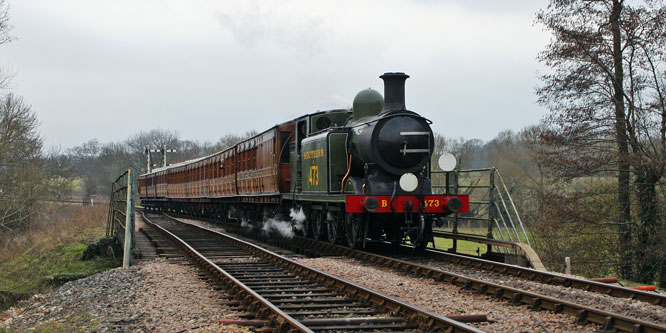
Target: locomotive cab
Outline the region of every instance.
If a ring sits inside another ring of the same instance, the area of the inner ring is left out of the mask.
[[[346,172],[347,167],[338,161],[338,152],[343,152],[343,162],[346,155],[342,146],[346,145],[347,131],[341,128],[350,116],[351,111],[346,109],[335,109],[326,111],[321,111],[301,117],[295,120],[297,130],[295,132],[296,142],[290,149],[290,157],[291,165],[296,166],[292,171],[292,177],[295,181],[291,182],[290,192],[324,192],[335,191],[339,187],[327,177],[329,173],[333,175],[340,174],[339,168],[343,168]],[[329,156],[329,151],[333,152],[333,156]]]

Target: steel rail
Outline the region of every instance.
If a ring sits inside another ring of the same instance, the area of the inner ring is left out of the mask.
[[[142,216],[145,222],[171,240],[203,268],[210,273],[216,274],[221,278],[227,281],[227,285],[233,285],[231,291],[236,293],[237,297],[239,292],[245,295],[241,297],[256,310],[258,311],[258,304],[273,315],[263,312],[263,316],[269,318],[271,325],[281,331],[287,331],[312,332],[312,331],[292,317],[285,313],[260,295],[212,262],[176,235],[164,228],[148,219],[142,211]]]
[[[287,267],[293,272],[297,272],[327,286],[337,289],[369,302],[378,307],[403,316],[431,330],[441,330],[447,332],[484,332],[470,326],[429,311],[417,307],[397,299],[319,270],[312,268],[246,241],[237,238],[211,229],[178,220],[164,213],[164,215],[178,223],[212,233],[241,248],[253,254],[277,263],[281,266]],[[292,331],[311,332],[311,330],[300,322],[287,314],[246,285],[228,273],[201,254],[174,234],[162,227],[149,221],[144,215],[144,219],[152,226],[174,241],[200,264],[210,272],[218,274],[228,281],[227,285],[245,294],[245,301],[253,305],[249,308],[257,309],[257,300],[262,307],[269,310],[272,314],[271,323],[282,331],[288,331],[290,326]],[[247,300],[253,297],[256,301]],[[263,315],[268,316],[264,311]]]
[[[539,294],[465,276],[440,269],[389,257],[330,244],[301,237],[294,237],[291,242],[295,241],[321,247],[334,252],[350,257],[389,267],[400,271],[404,273],[408,273],[463,287],[463,289],[475,291],[483,295],[489,295],[499,299],[509,300],[513,304],[527,304],[534,310],[546,309],[555,312],[562,312],[576,316],[576,322],[582,324],[590,322],[602,325],[601,330],[617,330],[629,332],[666,332],[666,326],[656,324],[632,318],[619,314],[605,311]],[[544,273],[540,271],[518,267],[535,274]],[[502,264],[502,267],[513,268],[517,266]],[[561,278],[560,276],[549,273],[554,277]],[[458,256],[462,259],[469,259],[468,257]],[[596,284],[601,284],[595,281],[588,281]],[[485,261],[494,264],[496,262]]]
[[[507,275],[511,275],[525,278],[535,281],[553,285],[557,285],[594,292],[620,298],[629,298],[660,306],[666,307],[666,295],[638,290],[575,277],[561,275],[550,272],[541,271],[530,268],[487,260],[483,259],[445,252],[439,250],[427,249],[425,253],[435,259],[451,262],[455,264],[468,266],[491,271]]]
[[[474,257],[451,253],[439,250],[426,249],[424,253],[431,256],[435,259],[451,262],[455,264],[474,267],[480,269],[488,270],[502,274],[515,276],[542,283],[573,288],[620,298],[627,298],[636,300],[655,305],[666,307],[666,295],[657,293],[638,290],[575,277],[566,276],[544,271],[535,270],[535,269],[488,260]],[[293,244],[301,243],[311,247],[316,245],[329,251],[343,255],[357,251],[349,248],[324,242],[321,242],[299,236],[295,236],[289,241]],[[242,230],[238,224],[227,222],[223,222],[202,218],[196,218],[216,223],[223,223],[238,230]],[[187,219],[192,217],[183,216]],[[367,252],[360,251],[362,254]]]
[[[376,264],[383,265],[403,272],[434,279],[438,281],[460,286],[464,289],[478,292],[483,295],[489,295],[499,299],[509,300],[513,304],[528,304],[534,311],[543,309],[575,315],[577,323],[583,324],[589,322],[601,325],[601,331],[608,331],[616,330],[630,332],[666,332],[666,327],[652,323],[609,312],[543,295],[473,278],[402,260],[331,244],[302,237],[296,236],[289,240],[289,245],[313,247]],[[528,272],[536,274],[545,273],[536,270],[469,257],[444,253],[462,260],[474,259],[477,263],[481,262],[500,266],[507,269],[516,268],[523,272]],[[577,279],[585,283],[600,284],[597,282]],[[237,224],[225,223],[235,228],[242,230]],[[546,272],[554,278],[563,278],[561,276]],[[443,252],[433,251],[439,254]]]

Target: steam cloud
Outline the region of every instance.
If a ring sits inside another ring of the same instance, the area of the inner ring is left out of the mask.
[[[303,230],[303,223],[305,222],[306,218],[302,208],[301,208],[297,211],[292,208],[290,210],[290,214],[289,214],[293,222],[294,221],[295,222],[294,227],[295,228],[300,231],[301,230]]]
[[[284,221],[276,218],[269,218],[268,220],[264,221],[262,229],[264,233],[277,232],[282,236],[286,238],[292,238],[294,235],[294,229],[299,230],[303,230],[303,224],[307,218],[306,217],[301,207],[298,211],[293,209],[290,210],[290,216],[293,222],[288,221]]]
[[[280,233],[283,237],[287,238],[291,238],[294,236],[294,232],[292,226],[289,222],[276,219],[270,218],[264,222],[262,229],[267,234],[273,231]]]

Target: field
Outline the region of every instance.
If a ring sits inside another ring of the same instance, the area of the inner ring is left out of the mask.
[[[6,235],[0,239],[2,246],[0,257],[0,309],[5,308],[19,298],[23,298],[33,294],[46,292],[57,286],[52,277],[61,274],[70,274],[86,276],[115,267],[120,264],[119,260],[96,258],[85,261],[80,260],[82,252],[86,249],[87,245],[104,236],[107,210],[106,206],[87,207],[68,205],[55,205],[47,208],[47,212],[35,220],[29,229],[11,236]]]

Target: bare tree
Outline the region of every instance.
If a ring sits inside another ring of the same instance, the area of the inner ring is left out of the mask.
[[[520,196],[531,199],[525,201],[531,201],[535,204],[542,204],[546,183],[546,174],[542,162],[539,158],[543,151],[543,147],[539,142],[538,137],[542,129],[538,126],[530,126],[517,133],[510,131],[503,131],[494,139],[487,144],[493,147],[494,153],[490,157],[490,164],[501,170],[503,177],[517,201],[519,201]]]
[[[132,136],[126,140],[126,144],[131,151],[136,152],[143,153],[145,148],[148,147],[155,149],[159,149],[166,145],[169,148],[176,148],[179,143],[179,136],[177,132],[173,131],[158,129],[154,129],[146,132],[141,132]]]
[[[233,133],[227,134],[221,137],[218,141],[213,147],[215,151],[221,151],[233,146],[241,141],[254,136],[258,134],[256,130],[251,130],[241,134],[237,134]]]
[[[6,44],[10,42],[14,39],[9,32],[13,29],[9,21],[9,9],[7,4],[5,0],[0,0],[0,45]],[[5,89],[9,84],[13,75],[5,68],[0,68],[0,88]]]
[[[8,43],[12,41],[13,37],[9,33],[13,28],[9,22],[9,10],[5,0],[0,0],[0,45]]]
[[[226,135],[215,145],[180,139],[176,131],[154,129],[149,131],[143,131],[120,142],[102,143],[95,139],[90,140],[79,146],[69,149],[66,154],[48,160],[54,163],[69,163],[65,169],[72,170],[68,177],[78,177],[84,181],[83,192],[88,195],[93,194],[108,194],[111,184],[117,175],[121,174],[126,169],[132,167],[138,174],[146,172],[146,160],[145,149],[159,149],[163,147],[176,150],[176,152],[169,154],[168,163],[172,164],[214,153],[229,147],[246,138],[257,134],[254,130],[241,135],[231,134]],[[152,153],[153,162],[159,166],[161,165],[161,153]]]
[[[7,231],[12,231],[25,225],[37,211],[37,200],[45,198],[48,194],[50,185],[42,169],[43,163],[41,156],[42,140],[38,133],[38,120],[29,105],[25,104],[22,98],[9,94],[2,98],[0,105],[0,226]]]
[[[623,277],[643,282],[653,282],[659,261],[663,261],[664,245],[656,238],[664,228],[657,202],[656,187],[666,170],[666,89],[666,57],[666,7],[658,0],[637,1],[629,3],[623,0],[551,0],[547,9],[538,12],[536,20],[552,33],[551,42],[538,59],[553,69],[553,73],[542,76],[543,85],[537,89],[540,103],[551,110],[546,122],[550,128],[543,137],[552,150],[545,160],[558,174],[570,178],[600,174],[617,174],[617,221],[620,227],[619,245],[621,262],[620,268]],[[632,214],[632,193],[637,197],[638,213]],[[662,273],[662,285],[666,285],[666,264]]]
[[[434,139],[434,150],[431,163],[435,169],[438,169],[437,160],[442,153],[452,153],[456,158],[458,167],[463,169],[476,168],[481,166],[485,166],[485,163],[480,161],[484,144],[480,139],[466,139],[462,138],[455,139],[447,138],[435,132]]]
[[[37,131],[39,124],[35,114],[31,111],[31,107],[25,104],[22,98],[9,93],[1,100],[0,109],[0,160],[3,165],[9,165],[20,162],[33,159],[39,156],[43,143]]]

